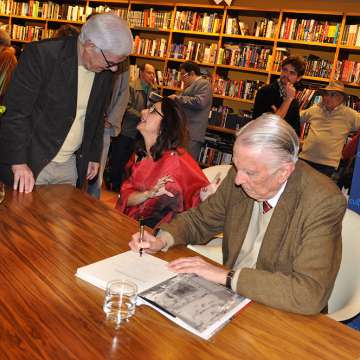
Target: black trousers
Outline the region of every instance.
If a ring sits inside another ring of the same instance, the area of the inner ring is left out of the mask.
[[[122,183],[125,179],[125,167],[133,152],[135,144],[135,140],[129,137],[120,134],[118,137],[112,139],[111,146],[111,155],[109,158],[110,175],[110,179],[111,187],[113,191],[119,191],[120,187]]]

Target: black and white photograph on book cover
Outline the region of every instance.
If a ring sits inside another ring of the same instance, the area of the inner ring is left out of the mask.
[[[249,302],[249,300],[235,293],[221,285],[210,282],[193,274],[182,274],[165,281],[141,293],[140,297],[146,300],[170,314],[179,319],[200,333],[205,332],[211,328],[214,330],[221,327],[228,318],[230,313],[234,314]]]

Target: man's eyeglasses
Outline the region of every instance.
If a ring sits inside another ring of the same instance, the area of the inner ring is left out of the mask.
[[[149,108],[149,112],[151,113],[155,113],[159,115],[159,116],[163,118],[165,116],[159,112],[156,107],[155,104],[153,105]]]
[[[119,66],[122,62],[122,61],[116,63],[108,61],[108,60],[105,55],[102,49],[100,49],[100,51],[106,63],[107,64],[106,69],[110,69],[110,68]]]

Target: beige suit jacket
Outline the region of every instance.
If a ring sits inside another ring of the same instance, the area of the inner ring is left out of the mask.
[[[255,269],[245,268],[241,271],[237,286],[238,293],[255,301],[277,308],[297,313],[308,314],[318,313],[327,305],[341,261],[341,225],[346,206],[346,200],[336,186],[325,176],[317,172],[301,161],[298,161],[295,171],[291,175],[274,211],[263,240]],[[177,216],[172,223],[160,227],[172,234],[176,244],[193,244],[206,243],[209,238],[220,232],[224,232],[223,249],[224,265],[230,268],[234,265],[245,238],[252,213],[253,201],[234,182],[236,171],[232,169],[216,193],[198,207]]]

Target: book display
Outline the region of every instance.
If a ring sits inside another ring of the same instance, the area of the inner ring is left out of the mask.
[[[202,73],[212,81],[215,107],[223,107],[236,108],[236,113],[251,112],[257,90],[264,84],[268,84],[280,75],[281,63],[288,54],[303,56],[308,62],[298,96],[304,109],[312,104],[315,98],[316,89],[325,85],[332,80],[340,80],[344,82],[351,95],[357,95],[360,84],[360,13],[344,13],[335,11],[274,9],[260,9],[255,7],[229,6],[163,2],[149,3],[137,0],[120,0],[40,1],[32,0],[26,1],[0,0],[0,26],[7,29],[15,43],[25,43],[50,37],[64,23],[70,23],[80,27],[89,15],[100,12],[113,11],[128,22],[134,36],[134,48],[130,58],[134,77],[138,65],[145,62],[151,63],[156,68],[157,82],[162,94],[167,95],[182,89],[179,73],[179,64],[187,60],[194,60],[200,65]],[[234,134],[237,127],[228,127],[229,121],[218,121],[216,125],[209,124],[210,131],[222,134]],[[307,88],[306,81],[312,82]],[[353,105],[359,102],[352,100]]]
[[[77,269],[76,276],[104,290],[108,282],[121,279],[135,283],[138,289],[137,305],[148,305],[178,325],[200,337],[208,339],[227,324],[235,314],[236,314],[251,301],[243,297],[221,285],[213,283],[192,274],[177,274],[167,269],[167,262],[151,255],[145,254],[141,257],[136,252],[128,251]]]

